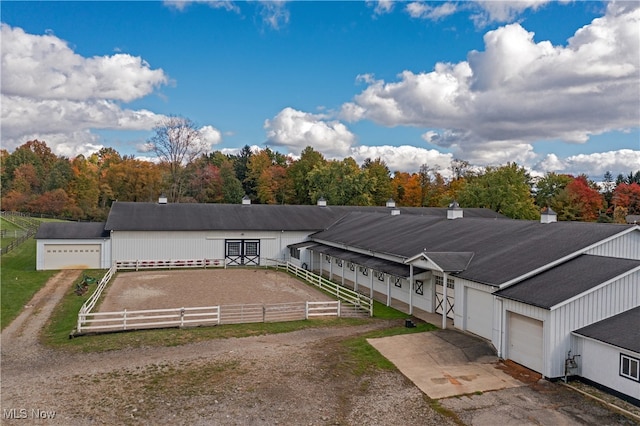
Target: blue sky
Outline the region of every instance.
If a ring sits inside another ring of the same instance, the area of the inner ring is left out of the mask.
[[[504,164],[512,160],[536,172],[585,173],[598,180],[607,169],[616,174],[640,169],[640,11],[638,2],[550,2],[540,0],[513,2],[340,2],[336,1],[252,2],[2,2],[2,147],[11,150],[34,137],[45,141],[57,154],[71,156],[93,152],[106,145],[122,153],[152,159],[145,142],[152,134],[151,127],[168,115],[180,115],[195,121],[213,150],[234,152],[245,145],[271,148],[294,157],[309,145],[331,158],[354,157],[360,164],[366,158],[382,157],[392,170],[415,171],[425,163],[445,173],[452,158],[461,158],[479,166]]]

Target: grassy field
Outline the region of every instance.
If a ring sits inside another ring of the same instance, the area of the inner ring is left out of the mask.
[[[30,239],[17,248],[6,254],[0,257],[0,321],[2,330],[19,314],[23,307],[56,271],[36,271],[36,240]]]

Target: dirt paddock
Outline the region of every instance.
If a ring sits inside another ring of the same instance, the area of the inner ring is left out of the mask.
[[[105,290],[98,312],[110,312],[126,310],[136,310],[244,304],[267,304],[312,301],[328,301],[333,299],[316,289],[283,272],[264,269],[235,268],[231,269],[155,270],[132,272],[119,272]]]

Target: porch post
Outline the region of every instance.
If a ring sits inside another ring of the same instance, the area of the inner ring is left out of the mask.
[[[412,315],[413,313],[412,296],[413,292],[414,278],[414,271],[413,264],[410,264],[410,270],[409,291],[409,314]]]
[[[442,312],[442,329],[446,329],[447,327],[447,301],[448,303],[447,294],[447,285],[448,277],[447,273],[443,271],[443,299],[442,303],[443,307]]]

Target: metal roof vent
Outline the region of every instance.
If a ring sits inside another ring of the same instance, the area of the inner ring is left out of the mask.
[[[447,219],[453,219],[462,218],[463,216],[463,212],[462,208],[460,208],[459,204],[454,200],[449,206],[447,212]]]
[[[251,204],[251,200],[246,194],[242,199],[242,205],[249,205]]]
[[[550,207],[546,207],[541,213],[540,223],[552,223],[557,222],[557,214]]]
[[[317,201],[317,205],[323,207],[325,207],[327,204],[327,202],[325,198],[324,197],[320,197]]]
[[[167,204],[168,201],[166,196],[165,194],[161,194],[158,200],[158,204]]]
[[[394,208],[396,207],[396,203],[395,202],[391,197],[388,201],[387,199],[386,206],[388,208]]]

